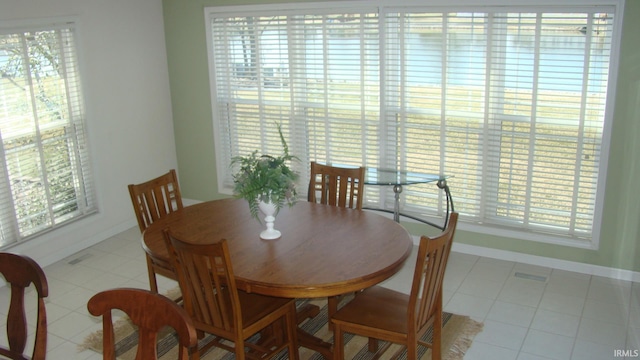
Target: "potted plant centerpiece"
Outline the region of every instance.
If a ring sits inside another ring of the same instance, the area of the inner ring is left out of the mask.
[[[264,213],[267,229],[260,234],[261,239],[278,239],[282,234],[274,228],[274,219],[280,209],[286,205],[293,206],[297,199],[296,186],[295,182],[298,178],[298,174],[290,169],[289,165],[291,161],[298,160],[297,156],[291,155],[279,124],[278,131],[283,149],[283,154],[276,157],[264,154],[259,155],[257,150],[246,156],[239,156],[232,158],[231,166],[239,166],[239,170],[233,175],[235,197],[247,200],[252,217],[259,221],[259,210]]]

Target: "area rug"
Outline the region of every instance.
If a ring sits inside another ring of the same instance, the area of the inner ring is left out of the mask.
[[[463,359],[465,353],[470,346],[475,335],[482,331],[483,325],[466,316],[444,313],[443,318],[444,323],[442,345],[443,349],[443,360],[454,360]],[[137,339],[137,333],[135,327],[126,319],[120,319],[115,323],[116,348],[117,360],[131,360],[135,358]],[[300,325],[302,329],[328,342],[332,342],[333,333],[327,329],[327,312],[326,299],[307,299],[298,301],[297,306],[301,307],[309,303],[319,306],[321,310],[319,314],[307,320]],[[359,359],[364,360],[371,359],[374,354],[368,351],[368,342],[366,338],[349,334],[345,334],[345,359]],[[162,360],[177,359],[176,347],[177,340],[173,332],[169,329],[159,337],[158,352]],[[89,349],[102,353],[102,332],[98,331],[89,335],[80,347],[79,351]],[[228,360],[235,359],[234,355],[218,348],[214,348],[200,358],[204,360]],[[300,346],[299,350],[300,360],[322,360],[323,356],[313,351]],[[393,344],[383,355],[380,359],[388,359],[398,351],[399,345]],[[430,350],[420,346],[419,359],[424,360],[431,359]],[[273,358],[279,360],[289,359],[285,350],[281,355]],[[432,336],[432,330],[428,330],[423,339],[429,342]],[[399,359],[406,359],[404,352]],[[379,346],[383,346],[385,342],[381,341]],[[203,342],[207,341],[206,337]]]

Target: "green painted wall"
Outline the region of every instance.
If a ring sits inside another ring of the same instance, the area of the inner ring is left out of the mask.
[[[516,252],[627,270],[640,271],[640,190],[638,184],[640,180],[640,64],[640,22],[634,20],[640,18],[640,1],[627,0],[624,13],[625,19],[621,51],[618,86],[616,90],[615,113],[612,131],[612,140],[605,196],[604,216],[599,250],[588,250],[460,231],[456,238],[458,242]],[[224,0],[163,0],[166,38],[175,133],[181,188],[185,198],[207,200],[225,197],[217,192],[213,131],[205,37],[204,6],[275,3],[274,1]],[[406,224],[412,233],[419,234],[428,230],[416,224]]]

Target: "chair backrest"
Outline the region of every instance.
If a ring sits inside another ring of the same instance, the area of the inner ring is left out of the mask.
[[[431,238],[424,236],[421,237],[419,247],[410,295],[409,312],[408,310],[409,321],[408,323],[416,326],[416,330],[421,328],[432,318],[436,311],[442,311],[442,286],[445,272],[457,224],[458,217],[458,213],[452,212],[450,216],[447,228],[438,236]]]
[[[46,311],[44,299],[48,296],[48,285],[46,277],[42,269],[35,261],[28,257],[9,253],[0,253],[0,272],[4,277],[11,290],[11,298],[8,311],[0,308],[0,313],[7,313],[7,328],[8,348],[0,346],[0,355],[12,359],[29,359],[24,355],[27,339],[27,319],[25,311],[25,289],[33,284],[38,295],[37,318],[34,348],[30,359],[37,360],[46,359],[47,329]]]
[[[144,183],[128,185],[130,195],[140,230],[143,231],[154,222],[170,213],[182,208],[183,206],[176,170],[172,169],[167,173]]]
[[[198,328],[204,329],[208,332],[228,338],[235,338],[235,329],[242,329],[242,322],[240,302],[227,244],[226,240],[208,244],[192,244],[178,238],[170,230],[164,229],[165,240],[173,266],[176,270],[178,280],[184,301],[184,306]]]
[[[308,195],[308,201],[313,202],[317,202],[334,206],[352,208],[362,210],[365,170],[365,167],[351,168],[335,167],[335,166],[319,164],[315,162],[311,162],[310,181]],[[321,193],[318,199],[317,192]]]
[[[103,359],[115,360],[115,338],[112,320],[112,310],[117,309],[123,311],[138,328],[139,335],[137,352],[135,359],[140,360],[157,359],[157,336],[159,331],[167,326],[173,327],[178,337],[179,349],[179,355],[178,359],[185,360],[189,359],[190,351],[196,348],[197,340],[197,334],[192,321],[184,309],[173,301],[163,296],[143,289],[121,288],[101,292],[93,296],[89,301],[87,306],[89,311],[92,315],[103,317]]]

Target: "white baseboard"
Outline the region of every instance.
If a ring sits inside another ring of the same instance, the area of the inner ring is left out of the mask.
[[[188,206],[192,205],[203,202],[199,200],[196,200],[184,198],[182,199],[183,203],[183,206]]]
[[[453,243],[452,251],[460,253],[481,256],[490,258],[546,267],[592,275],[600,276],[625,281],[640,282],[640,272],[626,270],[576,262],[539,256],[532,255],[477,246],[457,243]]]

